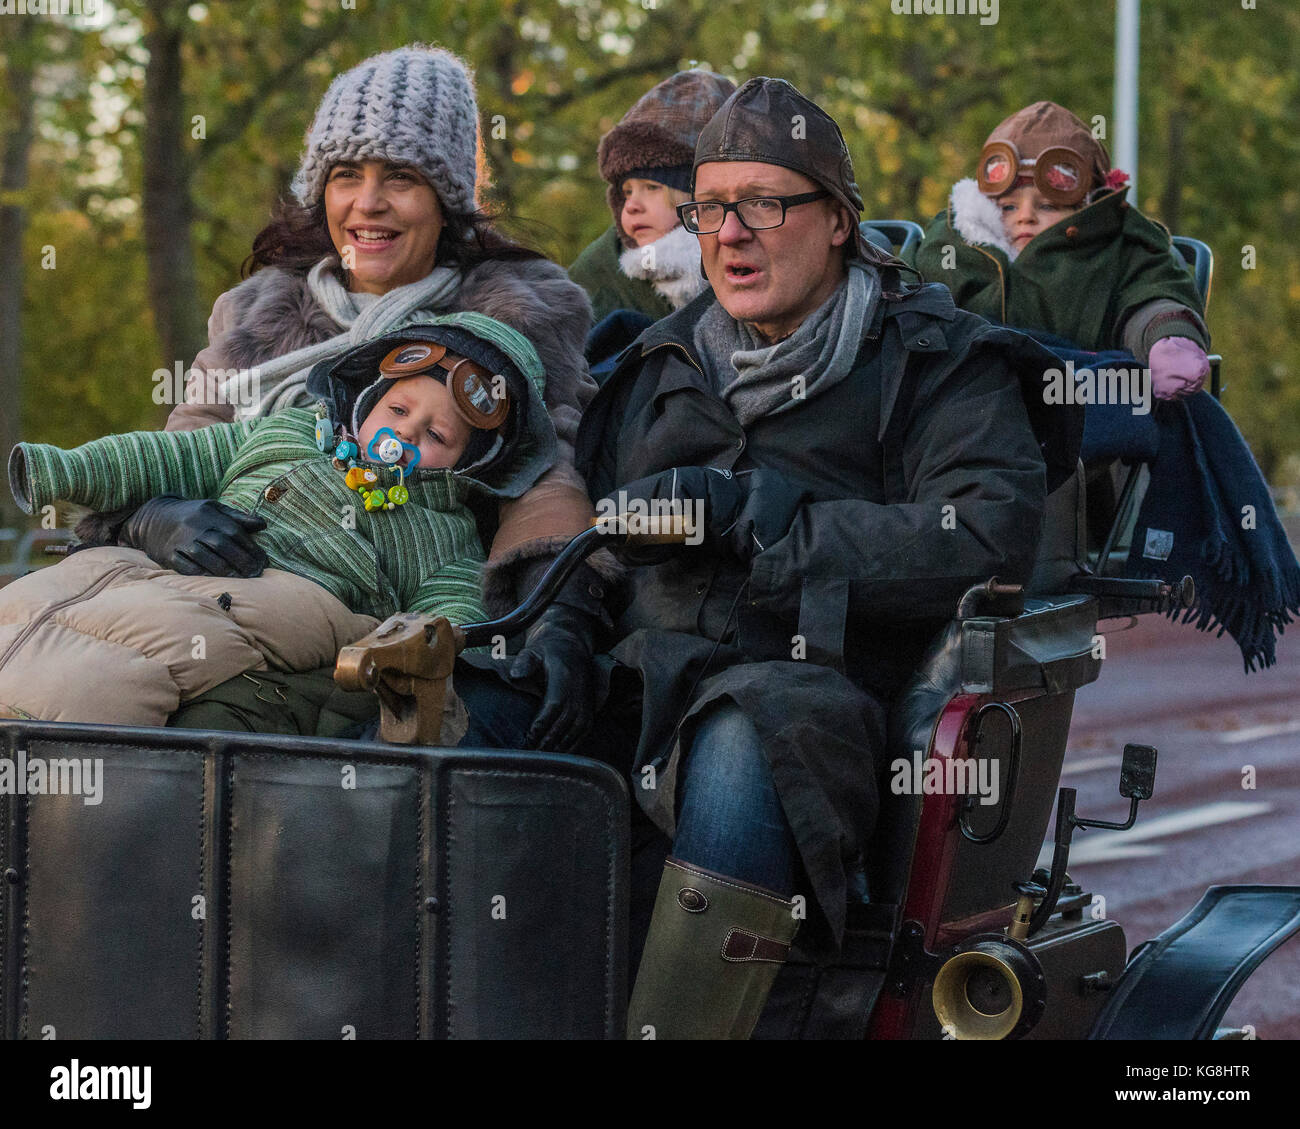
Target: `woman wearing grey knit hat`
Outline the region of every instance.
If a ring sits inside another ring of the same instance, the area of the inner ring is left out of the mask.
[[[697,135],[736,88],[729,79],[706,70],[694,69],[671,75],[640,98],[613,129],[600,140],[598,160],[614,222],[570,267],[570,277],[588,291],[597,321],[618,309],[635,310],[656,320],[685,305],[708,286],[700,271],[699,240],[680,225],[674,205],[687,201]]]
[[[186,430],[310,402],[305,378],[315,364],[396,329],[444,313],[476,310],[519,330],[534,345],[545,370],[545,401],[559,440],[557,462],[526,495],[480,517],[480,525],[495,530],[484,572],[484,599],[491,614],[519,603],[561,545],[590,524],[594,511],[574,466],[572,445],[581,411],[595,391],[581,351],[591,317],[586,297],[560,267],[496,234],[477,201],[478,111],[471,72],[460,58],[442,48],[414,45],[370,57],[332,81],[316,112],[293,186],[294,200],[280,202],[269,225],[255,238],[244,282],[218,297],[209,321],[209,342],[190,370],[185,400],[168,419],[168,430]],[[101,515],[84,530],[87,540],[119,539],[178,572],[200,572],[194,558],[216,575],[247,574],[253,547],[247,528],[211,504],[157,498],[131,516]],[[590,616],[598,611],[602,577],[589,569],[568,587],[521,659],[544,697],[534,737],[542,747],[564,744],[570,727],[581,724],[587,663],[570,660],[589,645]],[[226,684],[197,700],[172,723],[207,728],[245,727],[324,734],[344,722],[319,720],[338,707],[371,709],[372,703],[343,703],[326,670],[311,684],[294,675],[270,689]]]

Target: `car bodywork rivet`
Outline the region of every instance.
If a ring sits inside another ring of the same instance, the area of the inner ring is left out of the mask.
[[[708,900],[702,892],[693,888],[687,887],[680,890],[677,896],[677,900],[680,906],[688,912],[695,913],[702,912],[708,908]]]

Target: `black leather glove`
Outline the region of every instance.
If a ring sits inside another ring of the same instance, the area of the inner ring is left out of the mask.
[[[140,550],[161,566],[185,575],[202,575],[251,577],[259,575],[268,563],[267,555],[252,539],[251,534],[265,528],[265,520],[212,500],[189,500],[162,495],[148,501],[123,522],[118,533],[119,544]]]
[[[595,617],[561,602],[551,605],[526,634],[524,647],[515,658],[510,671],[511,677],[543,684],[543,701],[525,739],[527,747],[547,751],[568,752],[590,729],[594,714],[594,672],[593,665]]]
[[[788,534],[798,509],[810,499],[807,491],[776,472],[762,469],[737,475],[745,491],[745,497],[730,528],[725,532],[725,538],[732,551],[742,560],[748,562]]]

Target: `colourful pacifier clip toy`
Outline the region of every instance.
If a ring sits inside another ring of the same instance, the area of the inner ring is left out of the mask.
[[[356,461],[359,451],[358,445],[340,429],[335,430],[326,405],[318,405],[315,438],[318,449],[325,453],[333,442],[332,459],[336,466],[345,470],[345,484],[348,489],[357,491],[363,500],[366,511],[391,510],[409,501],[409,490],[404,483],[406,469],[398,464],[405,450],[411,450],[414,456],[409,470],[418,466],[420,455],[418,447],[403,443],[390,428],[382,428],[368,445],[367,456],[397,471],[398,482],[385,490],[379,483],[379,470],[357,465]]]

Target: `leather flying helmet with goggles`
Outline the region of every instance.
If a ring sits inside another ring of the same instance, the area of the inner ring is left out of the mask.
[[[360,419],[381,396],[383,383],[423,374],[443,382],[451,394],[454,409],[470,427],[484,433],[497,430],[509,415],[510,405],[505,378],[496,376],[488,368],[450,350],[440,342],[408,341],[390,350],[379,363],[380,377],[358,397],[353,406],[353,424],[359,434]],[[330,415],[330,405],[324,401],[317,405],[316,444],[324,454],[332,450],[334,465],[345,473],[345,486],[361,495],[367,512],[390,510],[407,503],[411,497],[405,475],[416,470],[420,462],[420,448],[401,439],[390,427],[379,428],[363,454],[378,466],[364,466],[357,463],[362,453],[356,435],[335,427]],[[384,466],[397,476],[396,484],[383,485],[379,471]],[[401,462],[408,451],[412,456],[408,466]]]
[[[505,379],[494,375],[489,369],[451,351],[444,345],[433,342],[410,342],[391,350],[378,365],[382,377],[395,380],[420,374],[427,374],[442,381],[450,391],[457,413],[472,427],[479,430],[494,430],[503,423],[509,414],[510,402]]]
[[[1072,205],[1080,203],[1094,187],[1090,163],[1073,149],[1063,146],[1055,146],[1045,149],[1035,158],[1022,158],[1014,142],[1000,140],[987,143],[981,154],[977,178],[980,191],[987,195],[996,197],[1010,190],[1021,176],[1030,176],[1036,188],[1044,198],[1055,204]]]
[[[1055,102],[1039,101],[1016,112],[999,124],[986,139],[981,151],[977,168],[978,188],[986,196],[997,197],[1015,188],[1018,183],[1031,182],[1045,199],[1056,205],[1074,206],[1083,203],[1094,190],[1109,183],[1110,161],[1104,146],[1077,116]]]

